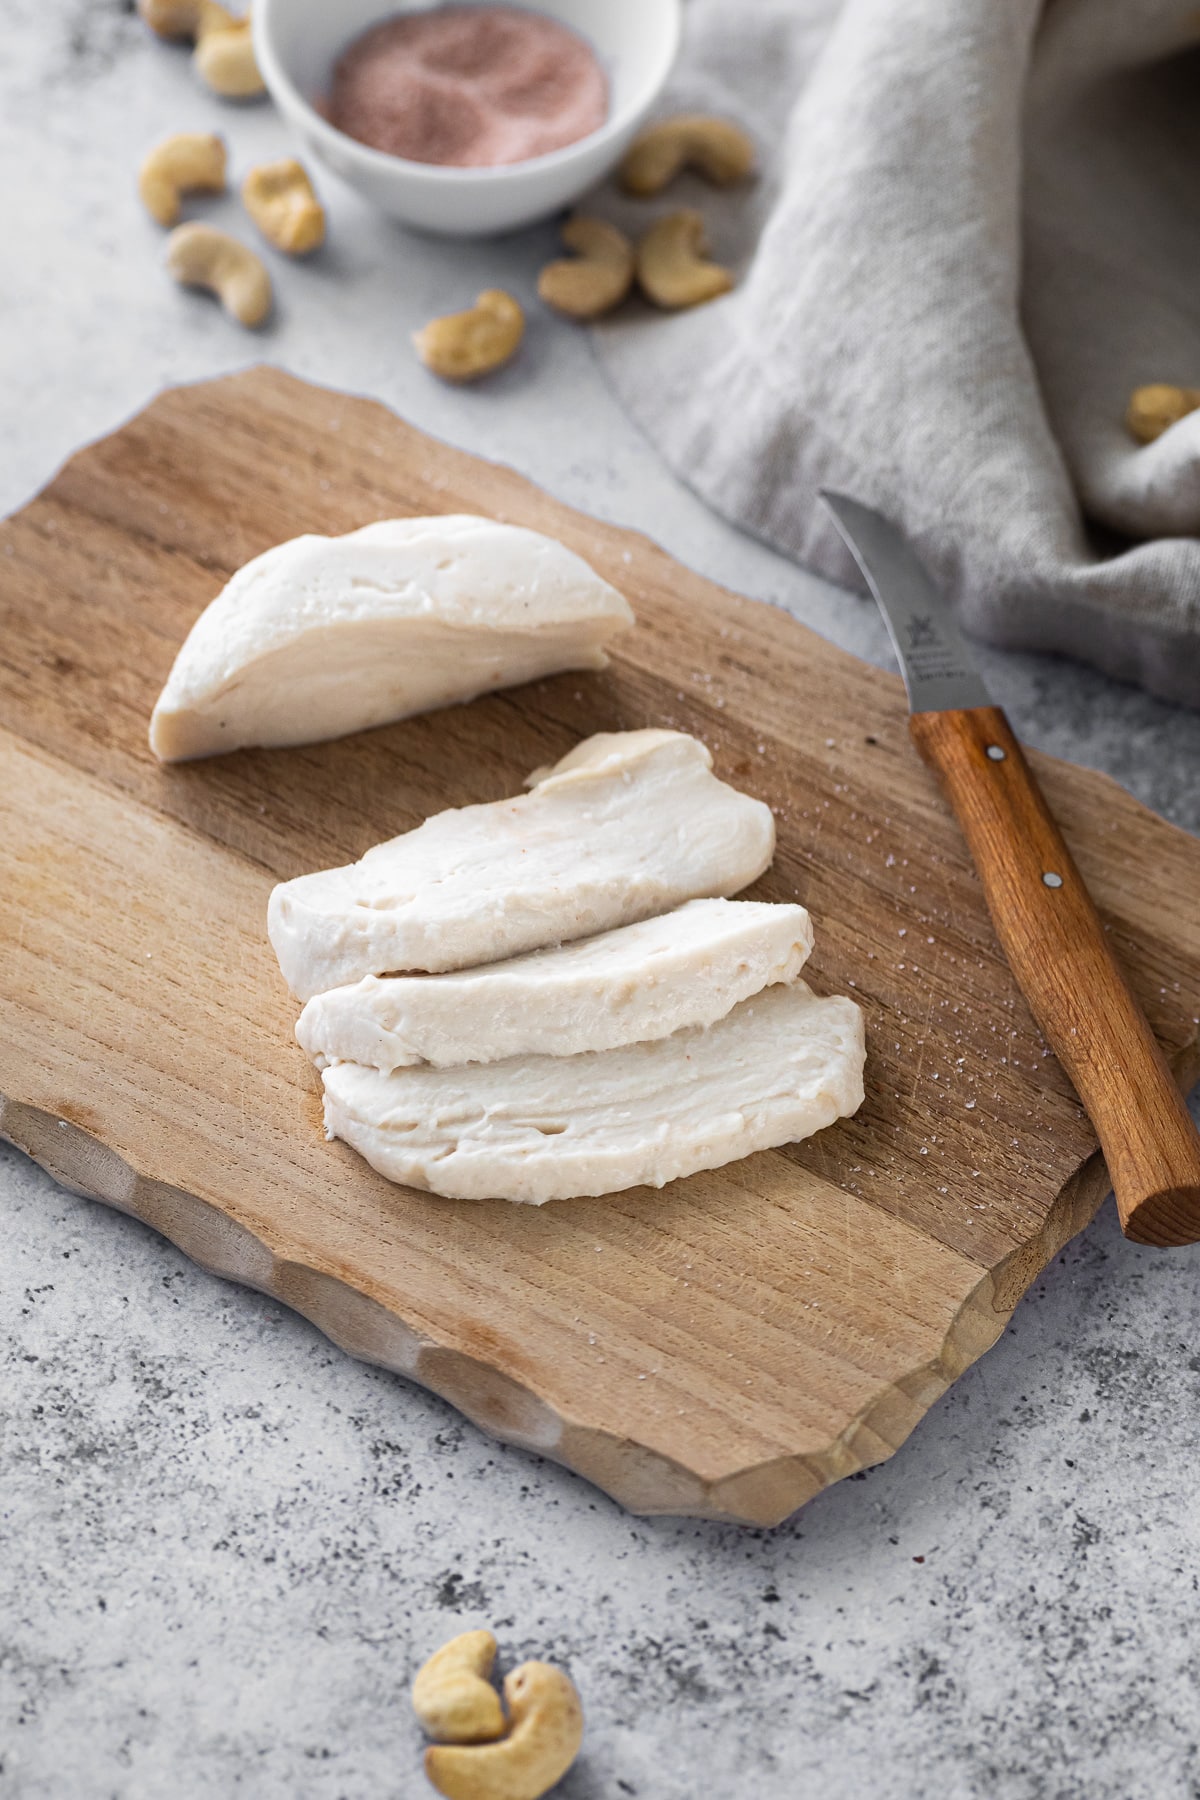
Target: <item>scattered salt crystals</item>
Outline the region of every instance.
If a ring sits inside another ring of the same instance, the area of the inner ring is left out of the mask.
[[[902,938],[907,935],[907,928],[900,928],[898,931],[898,936]]]
[[[624,563],[628,564],[632,562],[632,554],[630,550],[626,549],[622,553],[622,559]]]
[[[965,1102],[966,1109],[970,1110],[975,1108],[977,1103],[974,1099]]]

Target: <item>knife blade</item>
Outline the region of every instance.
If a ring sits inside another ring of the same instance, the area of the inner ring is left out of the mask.
[[[909,731],[919,752],[938,780],[971,850],[999,941],[1043,1034],[1073,1082],[1100,1140],[1125,1234],[1136,1241],[1165,1247],[1200,1241],[1200,1137],[1152,1030],[1109,945],[1105,929],[1006,716],[991,703],[948,602],[900,531],[878,512],[847,496],[822,490],[822,496],[883,614],[903,673],[910,704]]]

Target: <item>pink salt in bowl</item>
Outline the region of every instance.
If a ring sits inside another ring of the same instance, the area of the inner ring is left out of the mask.
[[[598,128],[561,148],[522,161],[467,167],[411,160],[371,147],[331,125],[319,109],[331,91],[334,68],[345,49],[367,29],[392,16],[427,10],[409,0],[254,0],[253,27],[256,57],[272,99],[315,157],[367,199],[407,225],[443,235],[484,236],[516,229],[567,208],[612,171],[658,98],[676,57],[682,22],[682,0],[542,0],[526,9],[561,23],[591,45],[608,81],[608,114]]]

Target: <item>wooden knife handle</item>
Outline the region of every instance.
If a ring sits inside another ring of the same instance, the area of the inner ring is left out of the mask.
[[[1200,1137],[1150,1026],[1110,949],[1103,926],[1007,719],[998,707],[911,714],[910,732],[923,759],[938,777],[972,852],[999,940],[1043,1034],[1071,1078],[1099,1136],[1126,1236],[1139,1242],[1164,1246],[1200,1241]]]

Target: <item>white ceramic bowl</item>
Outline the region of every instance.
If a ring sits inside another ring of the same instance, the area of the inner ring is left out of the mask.
[[[421,9],[422,0],[254,0],[253,29],[257,60],[272,98],[315,156],[365,197],[406,224],[444,235],[481,236],[521,227],[570,205],[611,171],[659,95],[676,56],[682,21],[682,0],[538,0],[532,9],[559,20],[588,40],[600,58],[610,82],[610,116],[598,130],[566,148],[516,164],[490,168],[451,168],[415,162],[371,149],[332,127],[314,108],[312,101],[327,91],[338,54],[359,34],[388,15]]]

